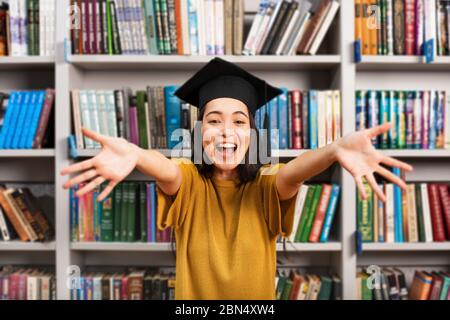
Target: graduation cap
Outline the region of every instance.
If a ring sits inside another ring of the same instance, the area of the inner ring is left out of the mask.
[[[248,72],[237,65],[218,57],[211,59],[211,60],[175,91],[175,95],[182,100],[192,105],[201,109],[210,101],[214,99],[224,97],[233,98],[241,101],[247,106],[250,113],[254,116],[257,109],[261,107],[283,92],[279,89],[270,85],[265,81]]]
[[[282,93],[282,90],[270,85],[264,80],[257,77],[235,64],[218,57],[215,57],[199,70],[175,91],[174,95],[186,102],[201,109],[210,101],[219,98],[225,97],[237,99],[246,105],[251,115],[254,117],[257,110]],[[269,122],[267,108],[265,108],[263,127],[268,134]],[[266,141],[267,149],[270,157],[270,137],[265,134],[260,137]]]

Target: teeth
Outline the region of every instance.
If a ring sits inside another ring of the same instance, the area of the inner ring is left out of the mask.
[[[219,144],[219,147],[224,148],[234,148],[235,146],[235,144],[230,143],[227,143],[223,144]]]

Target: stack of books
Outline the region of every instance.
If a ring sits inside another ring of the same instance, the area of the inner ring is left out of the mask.
[[[140,268],[128,268],[128,270],[116,272],[85,272],[80,276],[76,282],[72,283],[71,294],[71,300],[175,300],[175,272],[161,268],[152,267],[144,269]]]
[[[276,55],[316,54],[339,8],[339,2],[335,0],[312,1],[308,0],[261,0],[250,30],[244,43],[245,0],[147,0],[143,1],[127,0],[71,0],[72,10],[76,24],[71,30],[72,54],[159,55]]]
[[[277,269],[275,281],[276,293],[276,300],[342,300],[342,286],[341,279],[336,274],[324,275],[310,274],[312,273],[302,274],[298,269]]]
[[[362,242],[400,243],[407,242],[441,242],[450,240],[450,206],[449,185],[444,183],[427,183],[407,184],[408,189],[406,193],[397,186],[390,183],[385,183],[380,185],[386,197],[386,201],[384,204],[366,183],[365,185],[368,198],[364,201],[359,195],[357,201],[357,221],[358,229],[362,236]]]
[[[443,91],[392,91],[360,90],[356,92],[356,130],[370,128],[386,122],[392,122],[392,126],[389,131],[372,139],[373,145],[380,149],[450,149],[450,96],[449,92]]]
[[[331,25],[340,5],[339,1],[333,0],[305,1],[307,0],[291,1],[284,0],[276,1],[261,0],[260,4],[245,43],[243,51],[243,55],[284,55],[307,54],[316,54],[321,45],[326,34]]]
[[[71,231],[71,241],[82,242],[170,242],[170,227],[163,231],[157,230],[157,208],[156,185],[154,182],[127,182],[120,183],[115,187],[110,195],[102,201],[97,201],[97,198],[105,186],[104,184],[97,188],[79,197],[75,196],[75,192],[86,184],[82,183],[77,186],[70,189],[70,209]]]
[[[449,38],[450,26],[450,2],[446,0],[355,0],[355,39],[361,41],[361,50],[363,55],[423,55],[428,54],[433,56],[437,55],[442,56],[450,55],[450,42]]]
[[[191,134],[198,117],[198,108],[182,101],[173,94],[179,86],[149,87],[145,90],[139,90],[134,93],[129,87],[118,90],[72,90],[72,107],[75,136],[75,144],[79,149],[90,148],[100,148],[100,144],[82,135],[81,128],[85,127],[105,135],[115,137],[121,137],[143,148],[164,149],[189,149],[191,144]],[[256,112],[254,121],[257,129],[264,129],[264,124],[267,116],[268,127],[272,149],[314,149],[332,142],[341,136],[341,98],[340,91],[334,90],[323,91],[315,90],[306,91],[294,90],[289,91],[283,87],[283,93],[269,102]]]
[[[450,272],[434,270],[430,272],[422,270],[414,270],[414,274],[408,290],[407,276],[405,271],[396,267],[385,267],[378,270],[371,268],[363,268],[357,274],[357,300],[450,300]]]
[[[14,91],[7,93],[0,92],[0,149],[38,149],[46,147],[51,147],[55,144],[53,140],[54,134],[54,109],[55,93],[54,89],[48,89],[46,90],[20,91]]]
[[[303,184],[297,193],[295,209],[294,222],[292,232],[287,239],[291,242],[300,242],[307,243],[328,242],[331,229],[338,206],[340,191],[340,186],[336,184]],[[280,236],[278,242],[282,241]]]
[[[55,234],[54,226],[42,209],[39,201],[33,194],[28,187],[22,188],[16,188],[8,187],[0,183],[0,225],[1,237],[3,241],[9,241],[19,239],[22,241],[29,241],[33,242],[38,241],[49,241],[53,239]]]
[[[10,0],[6,2],[0,1],[0,56],[11,56],[15,57],[28,56],[55,56],[55,40],[56,14],[55,10],[56,6],[56,0]]]

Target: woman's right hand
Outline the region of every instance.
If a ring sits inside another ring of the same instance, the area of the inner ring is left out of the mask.
[[[102,148],[98,155],[90,159],[65,167],[60,173],[64,175],[81,171],[84,171],[67,181],[63,186],[66,189],[89,179],[91,181],[76,192],[76,196],[81,196],[108,180],[108,184],[100,194],[97,199],[101,201],[111,192],[116,185],[130,174],[137,165],[138,157],[138,147],[122,138],[116,138],[103,135],[90,130],[86,128],[82,128],[82,133],[87,137],[101,144]]]

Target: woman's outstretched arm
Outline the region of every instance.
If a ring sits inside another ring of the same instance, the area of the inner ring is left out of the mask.
[[[277,190],[281,200],[288,199],[295,195],[303,182],[325,170],[336,161],[354,177],[356,184],[361,195],[365,199],[367,197],[363,183],[363,176],[382,201],[385,201],[385,197],[382,191],[376,182],[373,173],[376,172],[398,185],[404,190],[406,190],[406,185],[404,181],[385,168],[380,165],[380,163],[409,171],[413,168],[408,164],[385,155],[375,149],[371,143],[371,139],[376,136],[388,131],[391,127],[391,123],[386,123],[381,125],[349,134],[324,147],[304,153],[289,162],[279,170],[276,180]]]
[[[68,180],[62,187],[67,188],[88,180],[90,181],[76,192],[76,196],[81,196],[108,180],[108,184],[98,197],[99,201],[103,200],[113,189],[118,183],[124,179],[136,168],[143,173],[154,178],[163,191],[170,195],[175,194],[178,190],[181,184],[181,172],[177,164],[171,161],[159,152],[155,150],[145,150],[129,142],[122,138],[116,138],[103,135],[85,128],[81,129],[85,136],[98,142],[103,146],[98,155],[90,159],[66,167],[61,171],[61,175],[69,174],[81,171],[78,175]]]

